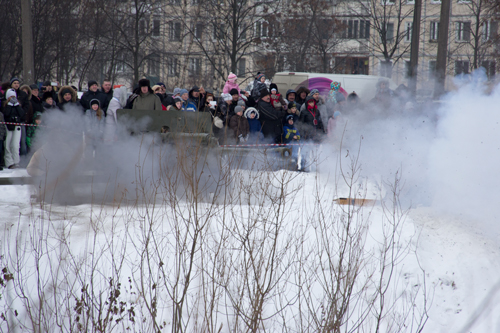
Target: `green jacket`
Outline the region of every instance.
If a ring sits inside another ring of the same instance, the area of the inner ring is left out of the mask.
[[[162,110],[162,106],[160,98],[155,94],[150,92],[149,92],[145,94],[140,93],[138,97],[134,100],[132,109],[139,110]]]

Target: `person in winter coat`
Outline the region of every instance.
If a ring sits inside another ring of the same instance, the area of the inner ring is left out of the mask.
[[[105,118],[104,113],[100,106],[100,102],[97,98],[90,101],[90,109],[85,111],[85,142],[86,146],[92,148],[95,152],[95,150],[100,143],[102,143],[104,134]]]
[[[286,125],[288,116],[291,115],[293,116],[294,124],[296,124],[299,120],[300,116],[300,112],[297,108],[297,104],[294,102],[290,102],[288,105],[287,112],[286,116],[283,121],[283,125]]]
[[[249,137],[247,141],[247,143],[251,144],[255,144],[263,141],[264,137],[261,131],[261,124],[259,120],[259,114],[258,110],[252,107],[249,107],[249,108],[245,110],[244,117],[247,118],[249,126]]]
[[[285,116],[285,112],[276,110],[272,105],[269,93],[266,89],[261,92],[260,99],[258,103],[259,119],[261,123],[262,127],[262,132],[265,138],[271,139],[275,142],[281,141],[282,131],[282,120]]]
[[[299,88],[296,93],[295,101],[297,105],[297,108],[300,110],[310,92],[310,90],[303,86]]]
[[[7,133],[7,128],[5,124],[0,124],[0,172],[5,167],[4,158],[4,144],[6,139]],[[0,112],[0,123],[6,122],[5,121],[3,113],[3,112]]]
[[[219,116],[223,121],[224,123],[228,124],[230,117],[232,116],[230,108],[231,105],[233,100],[231,95],[229,94],[223,94],[222,93],[220,102],[218,103],[218,107],[220,116]]]
[[[20,159],[19,155],[21,135],[21,126],[13,125],[7,125],[7,133],[4,145],[5,152],[4,157],[4,164],[10,169],[18,168]],[[17,99],[17,95],[15,89],[9,89],[6,93],[6,104],[2,111],[6,122],[19,123],[24,123],[25,115],[25,111],[21,106]]]
[[[30,100],[34,115],[37,112],[43,113],[44,109],[42,104],[42,100],[39,96],[39,90],[38,85],[34,84],[30,86],[32,94],[31,100]]]
[[[104,143],[110,143],[116,141],[117,118],[116,111],[119,109],[123,109],[126,103],[127,99],[127,90],[125,86],[123,86],[113,90],[113,97],[109,103],[108,108],[108,112],[106,118],[104,129]]]
[[[203,87],[193,86],[191,90],[190,90],[188,94],[188,98],[189,102],[193,104],[195,107],[197,112],[204,108],[205,103],[205,99],[206,93]]]
[[[320,113],[317,106],[317,102],[311,94],[307,98],[305,103],[303,109],[305,105],[305,110],[300,112],[300,119],[301,125],[300,131],[302,132],[304,140],[311,140],[318,141],[321,139],[321,135],[324,131],[324,128]]]
[[[104,105],[106,103],[107,99],[107,95],[98,90],[98,85],[97,81],[91,79],[88,83],[88,91],[85,92],[82,96],[80,100],[80,103],[83,108],[84,111],[90,109],[90,101],[93,99],[97,99],[100,101],[100,105]]]
[[[296,143],[300,138],[300,134],[294,124],[294,119],[293,115],[290,115],[286,116],[286,123],[283,128],[283,143],[288,143],[292,142],[292,141]]]
[[[189,100],[189,93],[186,89],[182,89],[180,95],[181,98],[183,102],[182,107],[182,111],[191,112],[195,112],[197,111],[196,106],[194,103]]]
[[[139,82],[139,87],[140,89],[137,97],[134,99],[132,109],[137,110],[162,110],[162,105],[160,99],[153,91],[150,85],[150,81],[147,79],[140,79]]]
[[[22,85],[20,88],[21,91],[23,91],[28,95],[26,103],[27,103],[28,107],[25,109],[26,111],[24,122],[27,124],[31,124],[33,121],[33,115],[34,113],[31,101],[32,96],[32,92],[30,87],[27,85]],[[22,156],[27,155],[28,151],[26,126],[22,126],[21,129],[20,155]]]
[[[184,101],[180,96],[174,97],[173,104],[168,106],[167,109],[167,111],[183,111],[183,107]]]
[[[77,102],[77,94],[75,90],[70,86],[63,86],[59,91],[58,98],[59,102],[57,105],[61,111],[67,111],[71,108],[77,110],[81,110],[81,104]]]
[[[267,87],[265,83],[266,77],[263,73],[259,73],[257,77],[254,81],[252,90],[251,95],[256,101],[260,98],[260,95],[263,90],[267,90]]]
[[[42,106],[44,110],[44,111],[58,109],[57,105],[52,96],[52,94],[51,92],[47,92],[43,94],[42,99]]]
[[[240,106],[236,106],[235,110],[235,114],[230,118],[229,126],[233,133],[233,137],[236,142],[240,144],[244,143],[248,140],[249,134],[249,124],[247,119],[243,115],[243,108]]]
[[[32,125],[36,125],[34,126],[29,126],[26,131],[27,133],[27,141],[26,141],[28,149],[28,153],[31,150],[36,140],[36,134],[42,122],[42,113],[40,112],[36,112],[33,117],[33,120]]]
[[[109,105],[110,102],[113,97],[113,93],[112,84],[110,80],[104,80],[102,83],[100,92],[102,96],[102,99],[100,99],[101,103],[101,107],[103,111],[105,116],[107,116],[107,112]]]
[[[238,84],[237,83],[237,76],[233,73],[231,72],[228,76],[227,80],[223,88],[223,93],[233,95],[229,92],[233,89],[236,89],[239,95],[241,90]]]
[[[285,103],[289,104],[290,102],[294,102],[296,98],[296,94],[295,90],[292,89],[288,89],[285,96]]]
[[[284,100],[282,96],[278,91],[277,86],[276,84],[272,83],[270,86],[270,90],[271,94],[270,95],[271,99],[271,103],[275,109],[280,110],[278,111],[286,110],[287,108],[287,104]]]

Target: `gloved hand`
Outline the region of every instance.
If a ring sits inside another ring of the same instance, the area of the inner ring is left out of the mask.
[[[244,138],[245,142],[247,142],[249,138],[249,134],[247,134]]]
[[[239,142],[241,143],[246,141],[245,140],[242,135],[241,133],[238,137],[239,138]]]

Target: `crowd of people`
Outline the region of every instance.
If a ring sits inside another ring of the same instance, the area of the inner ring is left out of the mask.
[[[141,79],[131,94],[125,87],[113,88],[110,80],[103,80],[100,90],[97,80],[88,81],[88,90],[78,99],[76,87],[70,86],[62,86],[56,91],[49,81],[42,84],[22,85],[18,77],[2,84],[0,92],[1,103],[0,123],[16,123],[14,124],[0,124],[0,167],[19,168],[20,156],[29,154],[36,139],[37,128],[43,123],[44,113],[56,110],[65,111],[69,108],[80,109],[84,115],[86,131],[92,139],[92,146],[116,140],[115,131],[117,123],[116,110],[121,109],[176,111],[195,112],[206,112],[211,115],[214,135],[225,144],[289,143],[319,142],[326,138],[332,138],[344,104],[358,102],[358,96],[353,92],[347,95],[338,82],[332,82],[328,96],[320,96],[319,90],[300,87],[297,91],[290,89],[282,94],[276,84],[270,83],[265,74],[259,72],[254,79],[250,91],[242,90],[237,83],[238,77],[230,72],[220,96],[216,96],[211,92],[195,85],[191,89],[175,88],[172,94],[167,94],[166,86],[160,82],[152,86],[148,79]],[[297,158],[295,149],[292,158]]]

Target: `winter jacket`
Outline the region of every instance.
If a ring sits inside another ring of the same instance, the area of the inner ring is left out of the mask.
[[[233,133],[235,139],[238,143],[238,139],[240,136],[244,138],[249,134],[249,124],[247,120],[244,116],[239,116],[236,114],[230,118],[229,126]]]
[[[31,99],[31,103],[33,111],[33,114],[35,114],[38,112],[43,113],[44,111],[43,103],[41,99],[38,97],[33,95]]]
[[[270,96],[271,98],[271,103],[275,109],[280,110],[285,110],[287,109],[287,105],[284,100],[281,94],[277,93],[276,95],[271,94]]]
[[[182,111],[191,112],[196,112],[197,110],[196,105],[188,99],[187,101],[183,101],[182,107]]]
[[[117,118],[116,111],[123,108],[125,106],[121,104],[126,102],[126,87],[121,87],[113,90],[113,97],[110,102],[108,106],[108,112],[106,118],[104,129],[104,141],[108,143],[114,141],[117,125]],[[122,96],[123,100],[119,100]]]
[[[264,135],[264,137],[271,138],[277,141],[281,140],[282,128],[282,120],[285,115],[285,112],[276,110],[271,104],[266,102],[262,100],[259,100],[257,109],[259,112],[259,119],[261,123],[262,127],[262,132]]]
[[[289,143],[295,139],[292,137],[296,136],[298,137],[297,140],[301,139],[300,138],[300,134],[296,127],[294,125],[290,125],[288,124],[283,127],[283,142],[285,143]]]
[[[100,91],[99,90],[95,92],[89,90],[83,94],[80,100],[80,104],[81,104],[84,110],[86,110],[90,109],[90,101],[93,99],[98,99],[100,103],[101,107],[107,103],[108,96]]]
[[[296,92],[296,97],[295,102],[297,105],[297,107],[300,111],[302,106],[305,102],[305,99],[306,99],[310,92],[309,89],[308,89],[304,87],[300,87]],[[300,96],[302,92],[306,92],[306,98],[304,99],[301,99]]]
[[[132,109],[139,110],[162,110],[162,106],[161,102],[159,98],[154,92],[153,93],[151,89],[145,94],[139,93],[137,97],[133,102],[133,106]]]
[[[232,82],[228,80],[225,84],[223,88],[223,93],[229,94],[231,90],[232,89],[236,89],[238,92],[239,96],[241,96],[240,90],[241,91],[239,86],[236,82]]]
[[[259,119],[259,114],[258,110],[252,107],[246,109],[244,113],[244,117],[248,119],[250,133],[259,132],[261,131],[261,125]],[[249,117],[252,112],[256,112],[256,116],[253,119]]]
[[[107,116],[107,111],[110,103],[112,99],[114,94],[114,90],[112,89],[107,93],[103,90],[101,89],[100,91],[103,96],[105,97],[103,101],[101,101],[101,107],[104,112],[105,116]]]
[[[194,90],[190,90],[188,96],[189,96],[188,99],[189,102],[193,103],[196,109],[196,111],[198,111],[204,108],[205,104],[205,95],[204,95],[200,93],[199,96],[200,97],[195,97],[192,95],[193,91]]]
[[[25,123],[25,112],[23,108],[19,104],[15,106],[9,105],[11,104],[6,104],[3,109],[2,111],[4,115],[5,122],[21,123]],[[17,125],[7,125],[7,129],[10,131],[14,131],[16,126]]]
[[[97,112],[92,109],[85,110],[84,122],[85,120],[85,128],[86,138],[95,143],[103,141],[105,123],[106,119],[103,113],[101,119],[97,116]]]
[[[6,138],[7,132],[7,128],[5,124],[0,124],[0,141],[4,141]],[[5,122],[3,112],[0,112],[0,122]]]
[[[314,99],[309,95],[302,107],[306,109],[300,113],[300,123],[299,128],[303,135],[303,139],[311,139],[316,141],[320,139],[320,134],[324,133],[324,128],[321,116],[316,104],[314,105],[313,109],[307,108],[308,101]]]
[[[35,142],[35,136],[38,130],[38,127],[36,126],[27,126],[26,131],[26,142],[27,146],[31,148],[32,147],[34,142]],[[34,118],[32,122],[33,125],[37,125],[34,119],[39,115],[41,115],[41,113],[40,112],[36,112],[33,117]]]
[[[253,100],[257,100],[260,98],[260,94],[262,90],[267,89],[267,88],[266,84],[256,79],[254,81],[253,88],[251,94],[251,96],[255,99]]]

